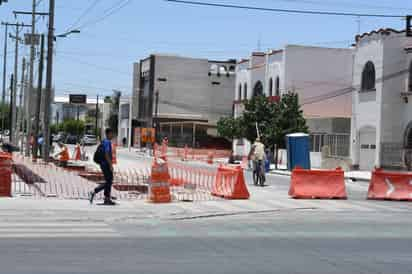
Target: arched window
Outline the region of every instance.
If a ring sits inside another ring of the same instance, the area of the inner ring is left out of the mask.
[[[273,80],[274,79],[270,78],[269,83],[269,96],[273,96]]]
[[[247,85],[245,82],[244,87],[243,93],[244,93],[243,99],[246,100],[247,100]]]
[[[263,94],[263,86],[261,81],[258,81],[255,85],[253,90],[253,94],[254,98],[256,96],[262,96]]]
[[[242,86],[243,85],[239,84],[238,91],[238,100],[242,100]]]
[[[376,78],[375,68],[374,64],[370,61],[369,61],[365,64],[362,74],[362,76],[361,91],[371,91],[375,90],[375,86]]]
[[[276,78],[275,86],[276,96],[280,96],[280,79],[278,75]]]
[[[412,92],[412,60],[409,68],[409,91]]]

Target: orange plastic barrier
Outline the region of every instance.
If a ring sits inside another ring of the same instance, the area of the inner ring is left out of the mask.
[[[383,200],[410,201],[412,201],[412,173],[403,173],[387,172],[380,169],[376,169],[372,174],[372,178],[369,186],[368,195],[368,199]]]
[[[112,164],[117,164],[117,144],[112,143]]]
[[[308,170],[297,168],[292,171],[291,184],[289,194],[292,198],[299,199],[347,199],[347,197],[344,179],[344,172],[340,167],[335,170]]]
[[[12,167],[12,157],[10,154],[6,153],[0,153],[0,197],[11,197],[11,187],[12,179],[11,181]]]
[[[213,160],[214,156],[213,158],[213,153],[211,152],[208,153],[207,163],[209,164],[213,164]]]
[[[242,167],[230,167],[220,166],[217,173],[216,180],[213,186],[212,191],[212,195],[222,197],[226,199],[249,199],[250,195],[246,186]]]
[[[170,178],[167,163],[158,164],[156,160],[152,166],[152,172],[151,179],[149,185],[149,200],[154,203],[167,203],[171,202],[171,198],[169,180]]]
[[[77,145],[75,148],[73,159],[73,160],[80,161],[81,159],[81,150],[80,145]]]

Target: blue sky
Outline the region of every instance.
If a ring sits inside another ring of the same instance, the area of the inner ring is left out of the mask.
[[[287,43],[315,45],[333,47],[349,47],[358,30],[357,18],[303,15],[290,15],[277,13],[179,5],[160,0],[56,0],[56,34],[61,33],[69,29],[80,29],[81,33],[57,41],[55,56],[54,83],[57,94],[72,93],[86,93],[92,96],[97,94],[108,95],[112,89],[122,90],[126,94],[130,94],[132,87],[132,64],[152,53],[166,53],[214,59],[242,58],[258,48],[259,41],[262,50],[278,48]],[[399,14],[412,14],[412,1],[398,0],[382,0],[378,1],[358,0],[238,0],[206,0],[209,2],[259,6],[263,7],[334,11]],[[362,18],[360,24],[362,33],[381,27],[404,28],[404,22],[398,19]],[[4,21],[15,22],[12,10],[31,10],[31,0],[9,0],[9,3],[0,6],[0,19]],[[8,74],[12,69],[14,47],[9,43]],[[125,6],[107,17],[101,18],[106,13],[110,13],[110,8],[124,2]],[[38,11],[47,11],[49,0],[39,0]],[[41,31],[46,31],[47,19],[39,18],[38,24]],[[30,23],[30,17],[18,17],[19,22]],[[1,55],[4,40],[3,27],[0,34]],[[88,13],[84,12],[95,2],[95,6]],[[28,50],[22,47],[22,53],[28,55]]]

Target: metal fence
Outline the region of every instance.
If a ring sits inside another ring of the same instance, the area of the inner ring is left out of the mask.
[[[350,153],[350,134],[327,134],[320,133],[316,134],[310,134],[311,142],[311,152],[321,152],[324,146],[329,146],[329,157],[349,157]]]
[[[382,167],[391,168],[401,168],[403,165],[403,157],[404,151],[403,144],[401,143],[381,143],[381,150],[380,154],[381,160],[381,165]]]

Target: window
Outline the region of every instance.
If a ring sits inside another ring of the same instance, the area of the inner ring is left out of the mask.
[[[273,96],[273,80],[274,79],[270,78],[269,83],[269,96]]]
[[[409,68],[409,91],[412,92],[412,60]]]
[[[275,88],[276,90],[276,96],[280,96],[280,79],[278,75],[276,78]]]
[[[243,85],[239,84],[238,93],[238,100],[242,100],[242,86]]]
[[[210,67],[209,72],[212,74],[217,74],[218,72],[218,66],[216,64],[212,64]]]
[[[243,99],[246,100],[247,100],[247,85],[245,82],[244,87],[243,93],[244,93]]]
[[[258,81],[255,85],[253,90],[253,94],[254,98],[256,96],[262,96],[263,94],[263,86],[261,81]]]
[[[374,64],[370,61],[368,61],[365,65],[362,74],[361,91],[373,91],[375,90],[375,86],[376,78],[375,68]]]
[[[226,74],[227,73],[227,69],[226,66],[222,65],[220,65],[219,68],[219,73],[222,74]]]

